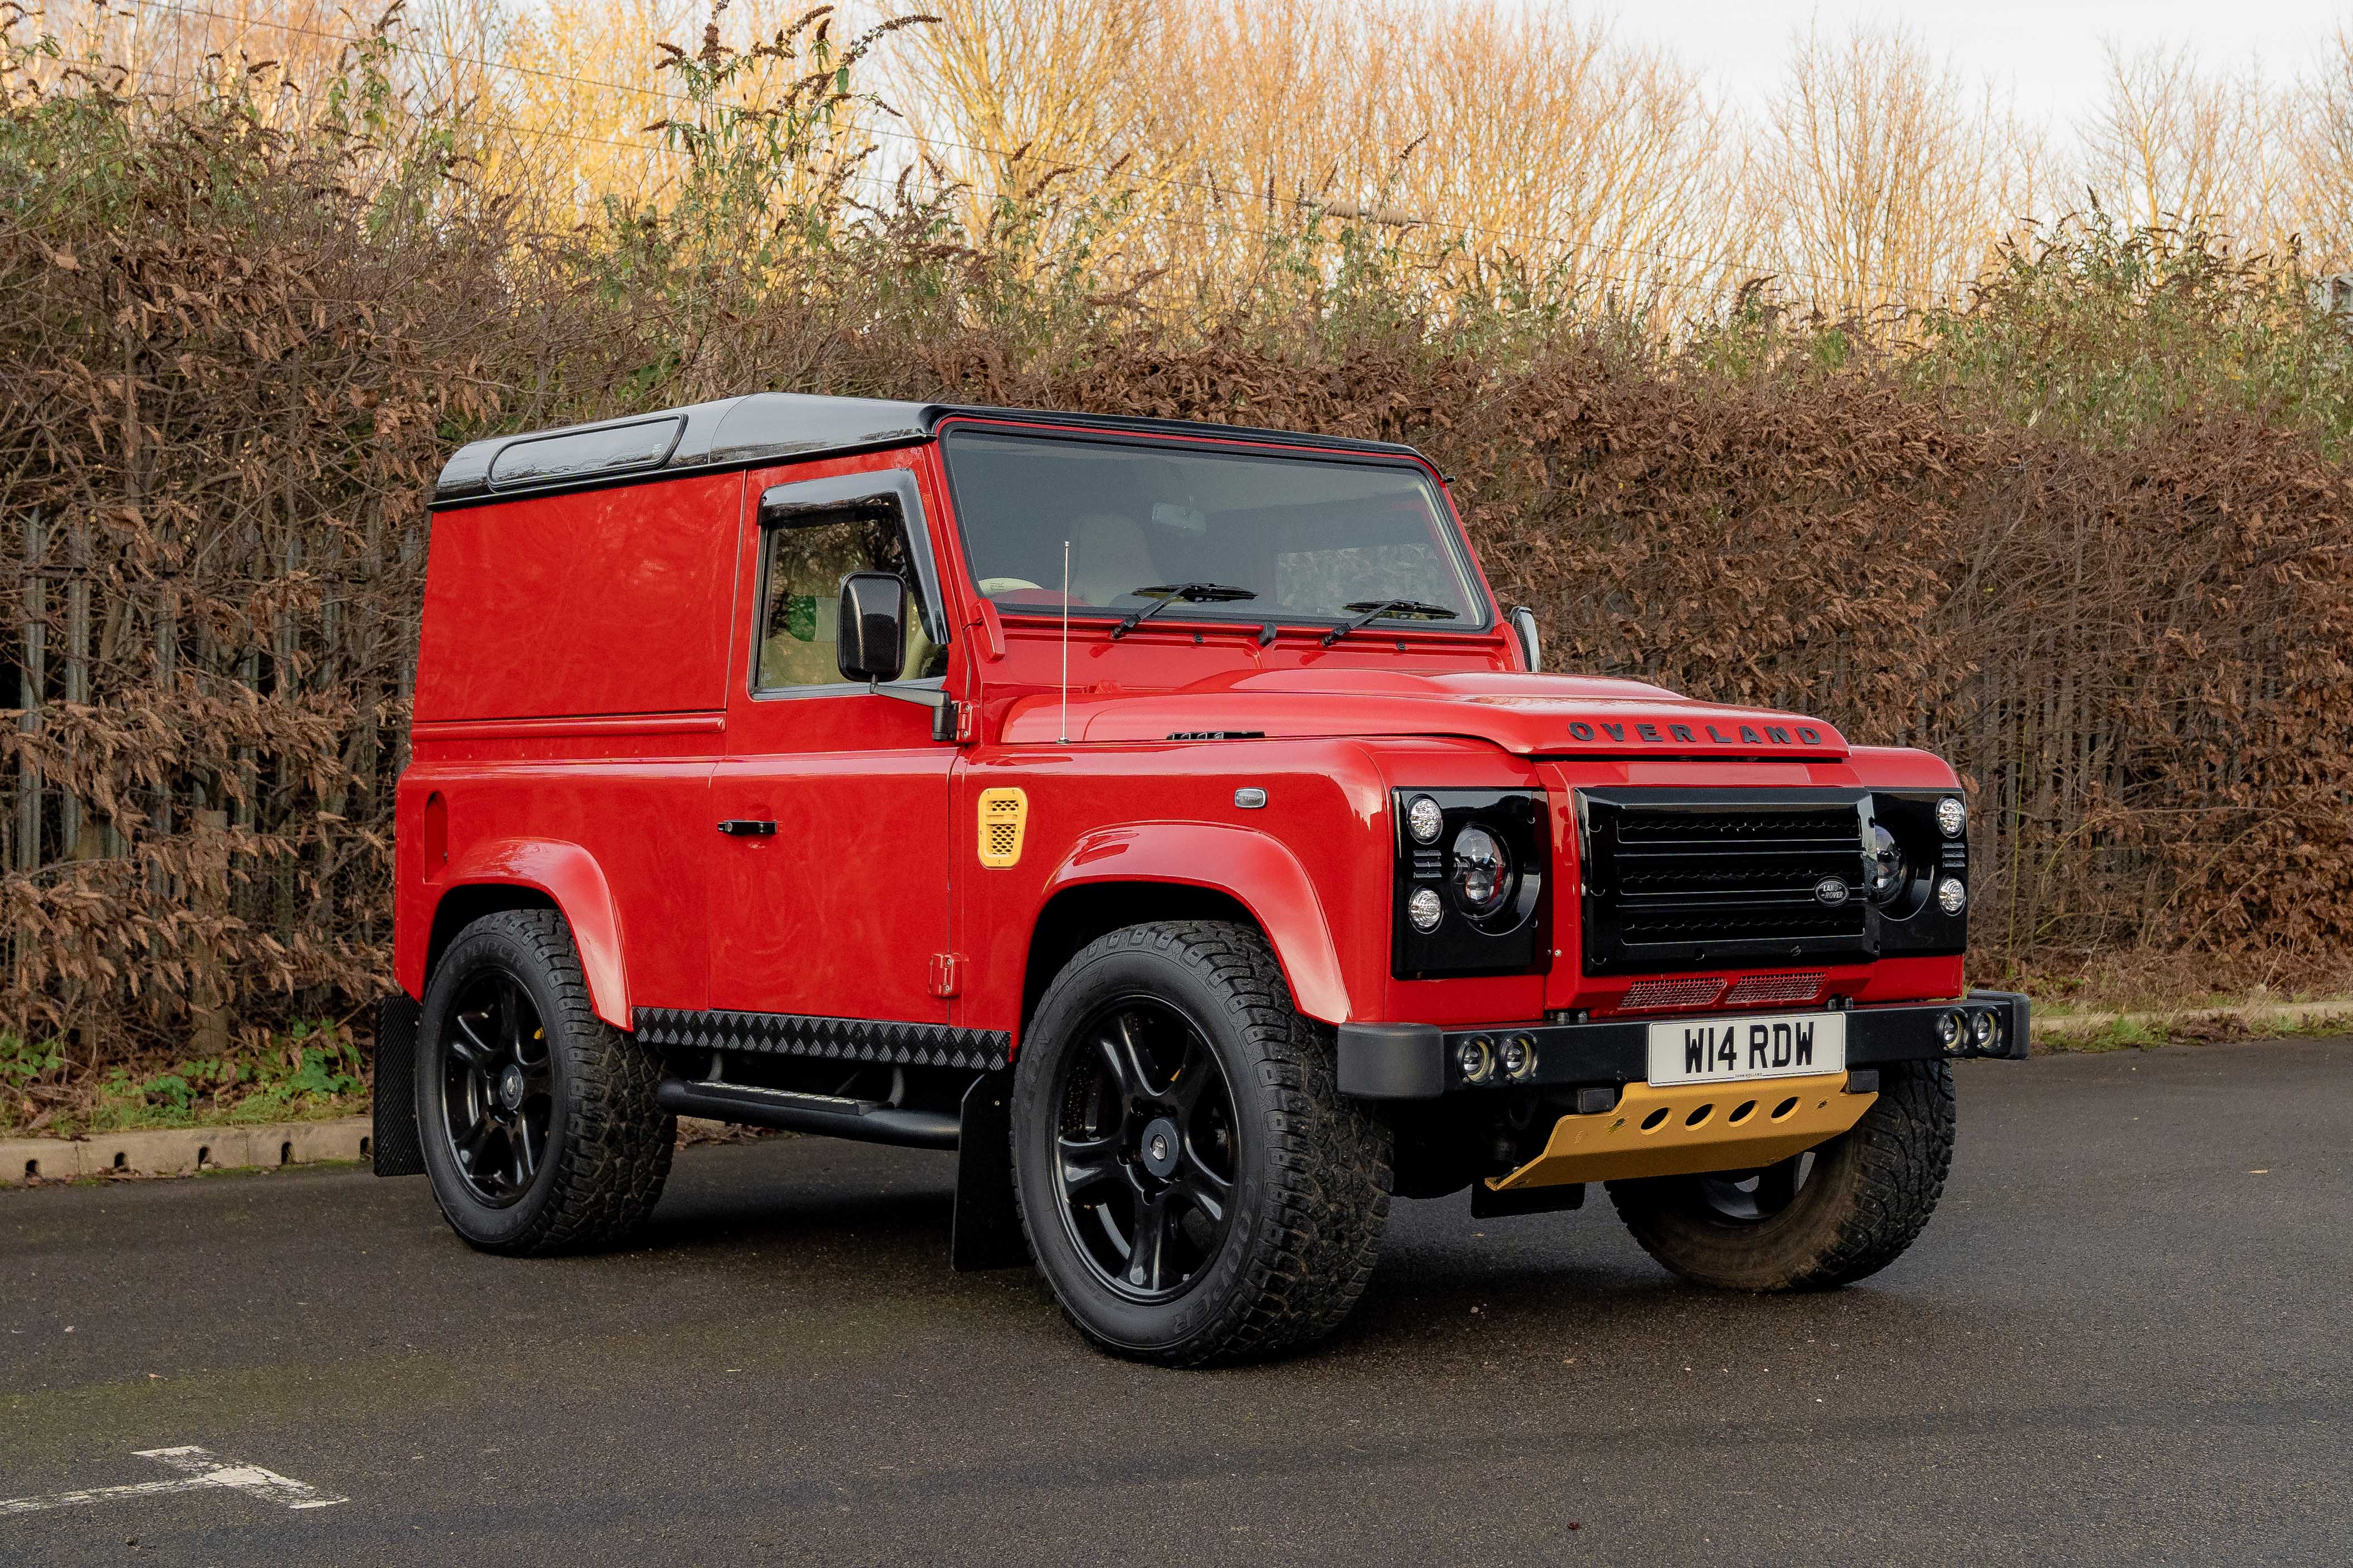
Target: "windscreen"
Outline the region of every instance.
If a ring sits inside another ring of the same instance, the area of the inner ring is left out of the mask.
[[[957,514],[978,591],[1008,613],[1060,613],[1064,605],[1064,544],[1069,542],[1069,605],[1073,613],[1130,614],[1159,605],[1155,619],[1345,621],[1379,611],[1381,624],[1481,630],[1488,620],[1450,517],[1427,474],[1408,463],[1282,457],[954,429],[943,443]]]

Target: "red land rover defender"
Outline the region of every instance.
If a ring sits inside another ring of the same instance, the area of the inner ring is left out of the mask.
[[[1750,1290],[1831,1287],[1885,1267],[1921,1232],[1941,1191],[1955,1131],[1950,1057],[2025,1054],[2024,998],[1963,990],[1968,815],[1952,770],[1926,752],[1855,746],[1819,719],[1694,702],[1634,681],[1539,674],[1534,618],[1493,599],[1435,468],[1405,446],[1152,420],[767,395],[465,447],[438,481],[408,767],[397,800],[396,966],[378,1055],[378,1170],[426,1173],[448,1222],[475,1247],[525,1255],[607,1243],[644,1220],[661,1193],[680,1114],[957,1152],[952,1254],[960,1268],[1034,1260],[1078,1329],[1120,1354],[1187,1364],[1266,1353],[1329,1333],[1366,1288],[1391,1197],[1470,1193],[1474,1215],[1572,1209],[1597,1180],[1645,1249],[1687,1279]]]

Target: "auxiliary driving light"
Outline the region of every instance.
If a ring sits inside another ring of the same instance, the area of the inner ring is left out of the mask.
[[[1947,796],[1938,801],[1936,809],[1936,821],[1941,833],[1947,837],[1960,837],[1966,824],[1966,805],[1958,796]]]
[[[1440,896],[1435,889],[1426,887],[1415,890],[1408,900],[1408,916],[1417,931],[1426,933],[1435,931],[1443,918],[1443,909]]]
[[[1426,846],[1436,842],[1443,829],[1443,813],[1438,802],[1429,795],[1414,797],[1407,808],[1407,829],[1414,841]]]
[[[1474,1037],[1463,1042],[1457,1049],[1458,1065],[1465,1079],[1472,1083],[1483,1082],[1490,1075],[1494,1063],[1489,1042],[1484,1037]]]
[[[1967,1026],[1962,1013],[1947,1012],[1939,1016],[1936,1025],[1937,1037],[1941,1047],[1948,1052],[1957,1049],[1965,1037]]]
[[[1525,1079],[1533,1074],[1535,1067],[1535,1051],[1534,1040],[1525,1035],[1514,1035],[1505,1038],[1501,1045],[1498,1060],[1504,1076],[1514,1080]]]
[[[1980,1052],[1989,1051],[1993,1047],[1998,1032],[1997,1020],[1992,1013],[1976,1013],[1970,1018],[1970,1037],[1973,1047]]]
[[[1939,882],[1936,889],[1936,898],[1939,905],[1947,915],[1959,915],[1967,901],[1966,889],[1958,879],[1947,877]]]

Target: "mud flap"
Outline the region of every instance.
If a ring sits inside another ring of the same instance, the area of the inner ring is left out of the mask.
[[[957,1173],[952,1225],[951,1259],[954,1269],[969,1271],[1024,1266],[1029,1259],[1012,1184],[1009,1102],[1014,1083],[1011,1070],[983,1072],[971,1085],[961,1100]]]
[[[415,1077],[421,1005],[403,993],[396,993],[379,1003],[375,1047],[372,1093],[374,1122],[372,1144],[375,1173],[380,1177],[423,1174],[425,1171],[416,1112]]]

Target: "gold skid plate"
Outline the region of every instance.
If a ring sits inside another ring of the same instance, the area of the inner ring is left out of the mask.
[[[1642,1083],[1628,1084],[1615,1110],[1559,1118],[1542,1154],[1488,1186],[1495,1190],[1764,1167],[1850,1131],[1878,1096],[1844,1093],[1844,1072],[1719,1084],[1657,1088]]]

